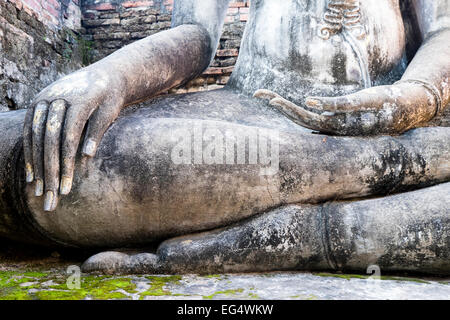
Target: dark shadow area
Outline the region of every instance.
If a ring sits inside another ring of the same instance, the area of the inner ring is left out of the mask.
[[[129,254],[133,254],[141,252],[155,253],[159,243],[151,244],[143,248],[138,249],[130,248],[81,248],[53,247],[48,247],[26,244],[12,241],[4,238],[0,238],[0,271],[8,271],[11,269],[45,269],[60,268],[69,265],[80,265],[92,255],[108,250],[124,252]]]
[[[26,269],[43,268],[47,269],[56,268],[70,264],[80,264],[89,257],[93,253],[89,250],[85,250],[70,248],[53,248],[24,244],[12,241],[4,238],[0,238],[0,271],[8,271],[8,269]]]

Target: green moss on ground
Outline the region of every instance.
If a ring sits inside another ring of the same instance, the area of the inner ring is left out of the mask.
[[[201,277],[208,279],[214,279],[218,281],[224,281],[229,279],[229,275],[225,274],[212,274],[208,275],[202,275]]]
[[[233,289],[221,291],[218,291],[216,292],[211,295],[207,296],[203,296],[203,299],[210,300],[217,296],[218,295],[223,295],[230,296],[235,295],[244,291],[245,290],[241,288],[239,289]]]
[[[221,279],[222,275],[216,274],[213,274],[209,275],[205,275],[202,277],[210,279],[212,278],[213,279]]]
[[[172,294],[166,287],[167,285],[172,284],[176,284],[180,282],[183,276],[174,275],[176,276],[149,276],[145,277],[150,281],[150,288],[140,294],[140,299],[142,300],[148,296],[183,296],[178,294]]]
[[[261,299],[260,296],[254,293],[249,293],[248,295],[249,299],[253,299],[256,300]]]
[[[38,278],[43,278],[48,276],[50,274],[43,272],[34,271],[31,271],[23,273],[23,276],[27,277]]]
[[[131,294],[136,292],[136,287],[131,278],[124,277],[114,278],[109,278],[105,276],[82,276],[80,280],[80,289],[74,289],[70,290],[67,286],[65,277],[58,277],[54,274],[43,273],[39,272],[25,272],[23,273],[11,271],[4,271],[0,273],[0,300],[80,300],[88,298],[97,300],[124,299],[128,297],[128,295],[118,290],[122,290],[127,293]],[[44,287],[43,283],[52,280],[54,284]],[[27,282],[29,285],[24,286]]]
[[[80,300],[89,298],[96,300],[127,299],[132,294],[137,293],[136,286],[132,278],[124,277],[116,277],[85,275],[81,276],[80,282],[80,289],[68,289],[66,282],[67,277],[56,274],[52,274],[33,271],[27,272],[4,271],[0,273],[0,300]],[[139,294],[141,300],[147,296],[177,296],[181,294],[172,294],[166,287],[169,284],[174,284],[179,282],[183,278],[180,276],[147,276],[150,285],[149,289]],[[26,287],[22,285],[29,283]],[[51,281],[45,285],[42,284]]]
[[[0,271],[0,300],[79,300],[88,299],[101,300],[138,298],[143,299],[150,296],[192,296],[192,294],[178,294],[171,292],[171,288],[181,285],[182,276],[144,276],[140,277],[88,275],[81,275],[80,289],[69,289],[66,282],[68,277],[62,269],[43,272],[39,270]],[[243,288],[218,291],[202,298],[208,300],[223,297],[246,297],[250,299],[260,299],[253,286],[244,292]],[[371,275],[316,273],[315,276],[337,278],[349,280],[354,279],[368,279]],[[430,283],[425,280],[413,278],[386,276],[381,276],[381,280],[406,281],[421,283]],[[210,279],[228,284],[232,284],[227,275],[212,274],[201,276],[205,279]],[[312,295],[303,294],[289,297],[293,299],[314,300],[319,298]],[[148,289],[138,292],[135,281],[147,283]],[[448,280],[442,280],[438,282],[444,285],[449,285]],[[267,273],[259,276],[270,277],[274,274]]]
[[[22,273],[14,271],[0,271],[0,300],[28,300],[32,298],[28,296],[28,290],[36,288],[39,288],[39,283],[37,279],[47,276],[43,273],[33,272],[28,272]],[[31,284],[25,286],[25,284],[29,283]]]
[[[133,283],[132,279],[124,277],[108,279],[103,276],[83,276],[81,279],[80,289],[75,289],[69,290],[64,282],[55,285],[49,286],[49,290],[40,291],[35,294],[38,299],[43,300],[78,300],[88,298],[96,300],[123,299],[127,298],[129,296],[118,290],[122,290],[129,294],[136,293],[136,284]]]

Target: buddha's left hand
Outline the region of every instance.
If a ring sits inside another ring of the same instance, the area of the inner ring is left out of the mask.
[[[362,90],[350,95],[334,97],[308,97],[305,101],[305,106],[297,105],[268,90],[258,90],[253,96],[264,99],[270,99],[270,104],[275,107],[299,125],[321,132],[339,135],[369,135],[402,133],[407,130],[418,126],[432,119],[436,114],[439,102],[438,97],[428,88],[419,82],[406,81],[387,86],[379,86]]]

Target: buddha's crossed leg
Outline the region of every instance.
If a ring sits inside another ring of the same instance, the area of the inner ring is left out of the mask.
[[[201,273],[247,272],[286,270],[333,270],[365,272],[370,265],[377,265],[383,272],[394,271],[404,271],[447,275],[450,268],[450,198],[444,195],[450,194],[450,182],[416,191],[376,199],[351,202],[335,202],[318,205],[290,205],[264,213],[251,219],[222,229],[175,238],[162,243],[155,254],[145,253],[130,255],[118,252],[105,252],[92,257],[83,264],[83,271],[99,271],[107,273]]]

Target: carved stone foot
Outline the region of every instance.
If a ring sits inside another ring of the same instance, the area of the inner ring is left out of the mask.
[[[161,273],[158,258],[155,254],[147,253],[142,253],[131,255],[124,253],[113,251],[107,251],[95,255],[89,258],[81,267],[83,272],[91,273],[114,274],[129,274],[144,273],[148,274]]]

